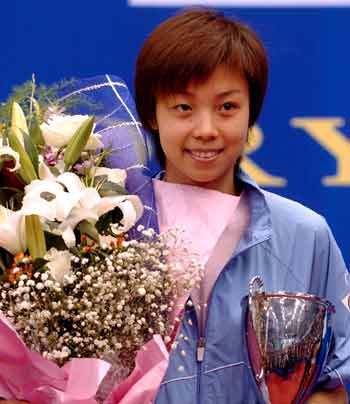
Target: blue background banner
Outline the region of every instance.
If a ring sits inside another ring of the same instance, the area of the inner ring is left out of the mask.
[[[265,43],[271,63],[270,83],[266,101],[245,166],[257,179],[260,183],[278,193],[300,201],[324,215],[332,228],[348,264],[350,259],[350,247],[348,229],[350,218],[350,177],[349,100],[350,86],[348,41],[350,37],[350,8],[266,8],[222,8],[222,11],[244,21],[253,27]],[[34,72],[39,82],[52,83],[63,78],[92,76],[97,74],[108,73],[119,75],[132,87],[135,58],[145,38],[155,26],[178,10],[174,8],[131,7],[126,0],[74,1],[63,0],[53,3],[49,8],[47,2],[14,0],[1,4],[0,38],[1,43],[0,70],[1,74],[0,99],[4,100],[12,87],[29,79]]]
[[[281,7],[239,8],[234,6],[235,0],[224,0],[230,7],[222,8],[223,12],[246,22],[257,32],[265,44],[270,58],[271,70],[269,88],[264,109],[254,133],[247,158],[244,162],[245,167],[262,185],[275,192],[299,201],[317,211],[327,218],[348,265],[350,258],[350,241],[348,227],[350,220],[350,140],[349,136],[350,80],[349,70],[350,8],[338,6],[349,4],[347,0],[294,0],[299,7],[289,7],[293,0],[255,1],[265,4],[277,3]],[[178,8],[168,6],[171,0],[154,0],[160,7],[131,7],[126,0],[61,0],[57,2],[13,0],[1,3],[0,46],[0,100],[4,100],[12,87],[29,79],[34,72],[38,82],[49,84],[64,78],[92,76],[105,73],[115,74],[123,78],[132,90],[135,59],[143,41],[156,25],[176,12]],[[213,4],[215,0],[202,3]],[[327,7],[330,3],[336,7]]]
[[[350,57],[348,46],[350,35],[350,8],[342,7],[290,7],[238,8],[233,6],[221,9],[226,13],[244,21],[253,27],[266,45],[271,64],[271,73],[267,99],[244,164],[246,169],[264,186],[276,192],[299,201],[324,215],[327,219],[339,243],[347,263],[349,259],[350,242],[347,228],[350,221],[350,141],[349,136],[350,76],[348,72]],[[76,1],[63,0],[55,2],[10,0],[2,3],[0,31],[1,45],[0,68],[1,75],[0,99],[4,100],[12,87],[31,78],[32,73],[36,74],[37,81],[49,84],[63,78],[86,77],[104,73],[115,74],[125,79],[132,90],[134,65],[137,54],[145,38],[157,24],[177,11],[177,7],[131,7],[126,0]],[[167,1],[157,1],[164,5]]]

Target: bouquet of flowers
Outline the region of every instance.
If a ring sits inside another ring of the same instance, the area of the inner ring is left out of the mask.
[[[200,279],[200,266],[182,241],[180,232],[175,230],[162,234],[137,223],[144,213],[144,205],[139,197],[126,191],[127,169],[106,167],[108,156],[115,151],[101,142],[101,134],[95,131],[94,116],[70,115],[52,105],[47,108],[35,100],[34,84],[25,111],[17,102],[12,102],[11,118],[1,126],[0,150],[0,397],[44,403],[117,403],[127,398],[130,389],[134,389],[126,402],[140,402],[140,396],[147,403],[153,398],[166,368],[169,348],[176,333],[176,327],[172,320],[177,312],[175,305],[178,297],[187,293]],[[153,376],[155,387],[144,386],[142,380],[149,371]],[[138,234],[137,240],[126,233],[131,229]],[[186,268],[179,277],[178,268]]]

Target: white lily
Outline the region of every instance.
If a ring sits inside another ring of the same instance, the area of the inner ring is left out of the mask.
[[[104,207],[109,203],[116,205],[112,208],[113,209],[118,206],[118,208],[122,211],[123,217],[120,222],[121,223],[113,224],[111,227],[113,234],[118,235],[127,232],[139,219],[142,215],[143,211],[143,205],[141,201],[138,196],[134,195],[128,195],[122,196],[112,196],[101,198],[101,201],[99,205],[100,211],[103,211],[103,207]],[[105,213],[111,209],[105,209]],[[117,204],[114,203],[118,201]]]
[[[72,273],[71,268],[71,261],[72,255],[69,251],[65,250],[60,251],[54,248],[51,248],[44,257],[47,261],[46,265],[49,269],[50,274],[53,279],[61,284],[63,284],[64,276]]]
[[[6,208],[0,205],[0,246],[2,247],[12,254],[15,255],[21,252],[24,252],[27,248],[27,243],[25,229],[25,223],[24,216],[22,211],[13,211]]]
[[[5,145],[3,145],[3,140],[1,136],[0,139],[0,160],[6,160],[4,161],[10,160],[14,160],[15,162],[15,166],[11,169],[8,170],[10,171],[16,171],[21,167],[19,154],[9,146]]]
[[[77,175],[71,172],[67,172],[57,177],[55,181],[51,180],[35,180],[25,187],[25,196],[23,200],[23,210],[27,215],[32,214],[36,214],[44,218],[44,226],[46,220],[60,222],[52,229],[46,222],[46,229],[55,234],[61,235],[65,243],[69,247],[75,246],[75,239],[74,230],[78,223],[84,220],[95,223],[100,216],[117,207],[120,208],[124,216],[121,222],[120,232],[124,232],[134,225],[143,213],[143,206],[140,200],[137,196],[131,195],[122,196],[118,195],[105,197],[101,197],[96,188],[86,187]]]
[[[23,199],[23,205],[22,209],[26,215],[31,215],[36,214],[51,221],[59,220],[58,221],[64,220],[78,200],[78,195],[76,195],[66,192],[63,186],[59,183],[55,181],[45,180],[35,180],[25,187],[25,195]]]
[[[67,145],[72,137],[76,131],[81,125],[88,117],[87,115],[73,115],[51,114],[47,122],[40,125],[41,130],[46,144],[56,148],[61,148]],[[103,148],[103,144],[100,139],[100,135],[92,132],[85,147],[85,150],[95,150],[101,148]]]
[[[98,168],[94,168],[92,174],[96,176],[107,176],[107,180],[116,184],[124,188],[127,175],[126,170],[120,169],[113,169],[105,167],[96,167]]]

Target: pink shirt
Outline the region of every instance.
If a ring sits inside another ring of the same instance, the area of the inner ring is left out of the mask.
[[[205,269],[204,276],[200,288],[194,288],[191,292],[191,298],[196,307],[200,322],[200,328],[203,334],[207,313],[207,303],[212,289],[221,271],[232,256],[243,233],[249,222],[249,208],[239,197],[204,188],[187,185],[169,183],[164,181],[154,180],[154,185],[159,227],[161,232],[165,231],[170,228],[179,227],[184,229],[186,237],[191,243],[193,250],[199,253],[200,259]]]

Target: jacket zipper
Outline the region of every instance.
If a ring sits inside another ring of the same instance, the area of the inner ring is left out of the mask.
[[[197,376],[198,374],[197,381],[197,395],[198,403],[201,403],[201,388],[202,368],[202,363],[204,358],[205,348],[205,339],[204,337],[200,337],[197,344],[197,354],[196,352],[197,360]]]
[[[202,363],[204,359],[206,341],[204,336],[201,335],[198,340],[197,347],[196,355],[197,363],[197,403],[202,404],[201,395]],[[236,253],[231,257],[229,261],[235,258],[243,252],[251,248],[256,245],[265,241],[270,237],[265,237],[260,240],[252,244],[247,246],[241,250],[236,251]],[[204,335],[207,335],[208,321],[209,316],[210,304],[212,293],[208,301],[208,306]],[[223,271],[221,271],[212,288],[212,292],[214,289]],[[199,323],[197,313],[196,314],[197,322],[197,326],[200,334],[202,333],[199,329]]]
[[[197,360],[200,364],[203,361],[205,349],[205,339],[204,337],[200,337],[197,346]]]

